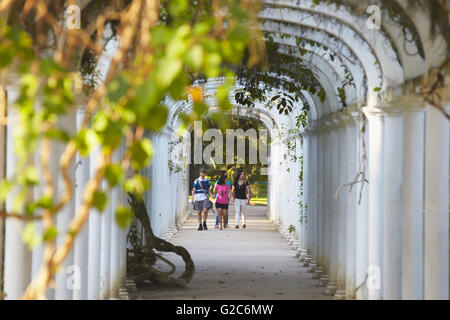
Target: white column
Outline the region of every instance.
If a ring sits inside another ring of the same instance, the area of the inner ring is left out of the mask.
[[[73,293],[71,285],[74,259],[73,250],[70,250],[67,256],[61,264],[60,269],[56,274],[55,279],[55,299],[62,300],[73,299]],[[69,230],[69,225],[74,215],[75,205],[74,197],[72,196],[68,203],[65,206],[57,215],[56,220],[57,227],[59,234],[56,240],[57,246],[60,246],[64,241],[66,235]],[[58,177],[56,190],[57,198],[60,199],[66,190],[66,186],[62,177],[62,173],[59,168],[59,160],[66,147],[66,144],[57,144],[55,147],[56,161],[50,162],[53,168],[57,168],[57,177]],[[68,114],[61,117],[59,121],[60,125],[72,135],[75,134],[76,128],[76,120],[77,114],[76,110],[72,110]],[[74,160],[72,160],[67,170],[67,172],[73,185],[75,181],[75,165]]]
[[[423,222],[424,218],[423,214],[424,178],[424,160],[425,148],[424,144],[425,136],[425,110],[421,98],[415,97],[409,97],[405,101],[401,101],[401,105],[404,109],[403,128],[403,196],[402,257],[402,299],[411,300],[419,300],[423,299],[424,282],[424,262],[423,258],[424,250],[424,226]]]
[[[402,241],[402,234],[401,230],[402,224],[403,175],[403,122],[401,109],[394,107],[383,108],[384,115],[384,193],[383,239],[383,260],[382,275],[383,299],[392,300],[396,300],[401,298]]]
[[[347,229],[346,225],[347,203],[347,197],[346,190],[341,190],[337,198],[338,211],[337,214],[337,235],[336,239],[337,247],[337,289],[335,297],[337,299],[345,299],[346,295],[345,287],[346,281],[346,251]],[[346,129],[343,122],[340,121],[336,123],[337,125],[337,133],[339,142],[338,157],[335,161],[338,161],[338,188],[332,190],[331,196],[334,198],[339,187],[349,182],[350,181],[347,176],[347,168],[348,164],[347,160],[348,150],[347,152]]]
[[[317,172],[318,176],[317,181],[317,208],[314,221],[315,225],[315,252],[312,258],[311,271],[315,271],[312,269],[318,269],[321,273],[323,269],[323,252],[324,248],[323,235],[323,213],[324,209],[323,204],[319,199],[323,191],[323,186],[324,176],[326,173],[324,167],[324,156],[322,152],[324,148],[324,133],[320,127],[319,129],[317,149],[317,155],[318,163]]]
[[[319,228],[321,210],[319,200],[319,195],[321,192],[321,182],[323,174],[321,163],[321,156],[320,152],[323,141],[321,129],[319,127],[316,137],[315,142],[314,151],[316,155],[317,162],[315,167],[314,180],[315,181],[314,198],[315,205],[313,210],[311,230],[312,231],[311,238],[311,259],[309,264],[310,270],[314,270],[317,265],[317,260],[320,253],[320,246],[321,242]]]
[[[318,154],[317,152],[318,148],[319,132],[314,128],[313,135],[311,141],[311,170],[310,174],[311,188],[311,203],[309,206],[307,221],[308,235],[308,245],[307,249],[308,253],[305,258],[304,266],[308,266],[316,252],[316,242],[315,238],[316,232],[315,227],[315,223],[318,210],[317,201],[317,196],[319,176],[318,167]]]
[[[88,300],[96,300],[100,298],[100,257],[102,229],[101,228],[101,216],[97,209],[91,209],[89,216],[89,234],[88,263]],[[100,150],[97,150],[91,153],[90,162],[90,175],[93,177],[97,169]]]
[[[344,188],[342,192],[345,192],[347,204],[346,221],[347,228],[346,229],[346,299],[355,299],[356,281],[356,223],[357,189],[361,186],[357,184]],[[351,117],[347,117],[344,119],[346,134],[346,139],[347,165],[347,181],[352,182],[356,177],[358,171],[357,164],[357,131],[355,122]]]
[[[355,186],[357,189],[357,196],[356,217],[355,221],[356,225],[356,286],[357,290],[355,293],[356,299],[361,300],[368,298],[368,292],[366,280],[366,276],[368,267],[368,221],[369,209],[368,205],[370,185],[367,183],[360,183]],[[356,117],[357,125],[357,138],[356,142],[357,152],[357,156],[356,160],[358,164],[358,169],[366,174],[365,179],[368,179],[370,164],[367,160],[365,162],[363,157],[368,156],[369,144],[368,123],[360,115]]]
[[[6,295],[5,299],[9,300],[20,299],[31,280],[31,269],[32,257],[30,252],[22,240],[22,232],[26,224],[16,219],[7,219],[5,225],[4,279],[4,291]],[[13,135],[17,126],[12,124],[7,125],[6,140],[6,168],[7,178],[11,178],[15,169],[16,158],[14,150],[14,142]],[[18,92],[12,89],[8,89],[8,103],[12,104],[17,97]],[[6,211],[12,212],[14,197],[10,195],[6,202]],[[16,110],[10,108],[8,111],[8,117],[11,119],[17,115]]]
[[[310,161],[311,153],[310,149],[311,143],[311,133],[306,131],[305,131],[303,135],[303,168],[303,207],[301,213],[302,214],[300,228],[301,228],[299,240],[300,240],[300,246],[297,252],[301,255],[303,251],[307,248],[306,241],[306,234],[307,230],[306,225],[306,217],[308,214],[310,202],[310,188],[311,184],[310,177]]]
[[[327,179],[328,185],[326,199],[328,199],[329,207],[329,238],[330,252],[329,275],[329,281],[326,292],[327,295],[335,295],[337,288],[338,251],[338,235],[339,231],[338,226],[338,219],[339,209],[337,200],[333,197],[335,192],[339,186],[339,157],[338,159],[339,151],[339,141],[335,126],[330,124],[333,130],[330,136],[329,145],[327,149],[329,149],[329,154],[328,158],[330,163],[330,173]]]
[[[111,236],[110,259],[110,281],[109,290],[110,288],[109,296],[112,298],[116,298],[118,294],[118,290],[120,286],[120,228],[115,219],[115,211],[119,205],[125,205],[121,201],[120,196],[121,190],[117,187],[112,190],[111,195]],[[118,149],[113,155],[113,162],[118,163],[120,160],[120,154]]]
[[[441,112],[437,108],[427,105],[426,110],[425,170],[425,236],[424,259],[425,263],[424,268],[424,299],[436,299],[449,300],[449,253],[449,187],[448,183],[449,165],[449,122]],[[447,102],[447,109],[450,107]]]
[[[314,168],[316,160],[314,153],[314,146],[313,146],[316,133],[312,127],[308,134],[308,168],[305,172],[308,182],[308,187],[307,195],[308,195],[306,207],[305,215],[303,223],[303,247],[302,252],[300,257],[300,261],[304,262],[311,252],[311,241],[310,243],[311,224],[314,204],[314,190],[316,181],[314,181]]]
[[[119,239],[120,237],[119,244],[119,283],[120,287],[125,282],[126,278],[126,272],[127,250],[128,246],[127,241],[127,236],[129,228],[121,229],[120,227],[119,232]],[[119,201],[124,205],[128,205],[126,193],[123,191],[118,192]],[[124,143],[122,143],[121,147],[120,158],[124,155],[126,149]]]
[[[33,248],[32,253],[31,280],[35,279],[41,269],[42,265],[45,246],[45,242],[43,241],[38,245]],[[45,184],[42,180],[42,182],[33,188],[33,196],[35,201],[38,201],[43,195]],[[38,220],[34,222],[38,234],[44,234],[44,228],[42,220]],[[45,295],[47,299],[54,299],[55,292],[54,288],[47,288]],[[35,163],[37,167],[41,166],[40,161],[39,150],[35,154]],[[55,169],[54,172],[52,173],[56,173]]]
[[[104,211],[101,215],[101,235],[100,258],[100,299],[105,299],[109,298],[110,288],[110,275],[111,253],[111,236],[112,214],[112,206],[111,201],[112,197],[112,192],[107,190],[108,202],[107,206]],[[107,188],[107,184],[105,181],[103,184],[103,188],[106,192]]]
[[[318,256],[318,266],[315,277],[319,279],[320,284],[324,285],[328,281],[329,261],[329,245],[328,241],[329,237],[329,224],[327,223],[329,208],[329,202],[327,199],[327,193],[329,185],[328,181],[330,172],[329,152],[328,152],[330,144],[329,143],[330,132],[328,127],[324,127],[320,129],[319,141],[320,141],[318,152],[318,163],[320,175],[320,179],[318,181],[318,200],[317,205],[318,211],[317,215],[318,219],[318,237],[320,246]]]
[[[383,166],[384,162],[383,151],[383,115],[381,110],[374,108],[364,108],[364,112],[368,118],[369,126],[369,186],[370,184],[369,195],[368,238],[368,277],[367,281],[368,293],[368,299],[374,300],[378,300],[382,298],[382,280],[381,275],[382,271],[383,245],[383,209],[384,205],[383,197],[384,191]]]
[[[89,231],[89,220],[87,222],[75,239],[74,248],[74,263],[75,269],[78,268],[79,272],[79,283],[73,287],[73,300],[86,300],[88,297],[88,265]],[[83,200],[83,192],[85,185],[89,179],[90,175],[90,159],[87,157],[82,157],[78,154],[76,159],[75,186],[75,190],[74,194],[75,200],[75,214],[81,205]],[[77,113],[77,128],[80,129],[84,116],[84,109],[79,109]]]

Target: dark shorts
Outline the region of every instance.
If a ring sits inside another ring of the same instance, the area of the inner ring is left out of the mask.
[[[210,208],[209,199],[205,199],[200,201],[195,201],[194,204],[193,209],[196,211],[201,211],[206,208],[208,209]]]
[[[228,210],[228,204],[224,204],[218,203],[216,202],[215,204],[217,209],[224,209]]]

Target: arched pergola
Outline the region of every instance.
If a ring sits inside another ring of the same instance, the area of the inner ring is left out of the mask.
[[[270,34],[280,47],[280,53],[294,56],[314,72],[326,94],[324,102],[316,95],[303,91],[299,101],[289,115],[280,115],[277,110],[268,110],[259,101],[250,109],[234,104],[232,114],[261,120],[272,136],[269,157],[269,204],[267,214],[285,236],[289,236],[288,227],[294,224],[298,258],[313,274],[326,293],[340,299],[448,299],[449,295],[449,217],[448,213],[449,125],[447,117],[437,108],[425,102],[419,94],[420,86],[434,68],[440,67],[449,55],[448,41],[440,30],[434,27],[428,6],[420,1],[392,0],[389,5],[395,8],[396,16],[390,15],[384,1],[376,1],[381,14],[379,29],[369,29],[367,8],[374,3],[368,0],[350,0],[340,5],[308,0],[264,0],[259,14],[261,31]],[[189,157],[173,157],[174,154],[190,155],[189,129],[180,135],[181,122],[177,113],[192,111],[192,101],[177,101],[167,98],[165,103],[169,111],[167,124],[161,132],[151,136],[155,152],[152,165],[143,171],[157,187],[150,190],[144,195],[155,235],[167,238],[177,230],[177,226],[187,217],[189,188],[187,184]],[[111,221],[94,215],[90,220],[88,232],[81,234],[75,245],[76,260],[90,271],[81,281],[87,288],[72,298],[105,298],[113,296],[124,279],[126,243],[125,234],[113,229]],[[38,264],[39,252],[27,253],[16,237],[8,237],[16,227],[9,221],[6,227],[6,241],[10,248],[5,255],[5,287],[11,298],[18,297]],[[217,108],[214,94],[223,79],[209,79],[202,87],[211,113]],[[289,135],[288,131],[296,128],[296,116],[302,113],[303,104],[309,105],[308,124],[295,135]],[[441,97],[443,108],[450,112],[449,71],[447,67]],[[295,141],[295,153],[304,160],[298,162],[284,157],[288,141]],[[78,4],[85,15],[94,15],[90,0],[79,0]],[[75,175],[81,184],[89,178],[88,167]],[[96,239],[89,249],[85,248],[89,234]],[[345,102],[339,99],[339,89],[345,89]],[[64,283],[70,275],[60,274],[58,282]],[[79,159],[88,163],[95,163],[95,154],[88,159]],[[71,296],[67,289],[60,289],[62,297]],[[100,235],[114,239],[109,246]],[[171,170],[173,160],[182,170]],[[16,98],[12,93],[8,98],[12,101]],[[90,256],[102,254],[91,261]],[[297,179],[301,171],[304,180]]]

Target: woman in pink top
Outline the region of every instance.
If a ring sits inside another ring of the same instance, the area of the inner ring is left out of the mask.
[[[226,173],[220,177],[218,182],[214,189],[213,195],[216,199],[216,206],[219,216],[219,220],[220,230],[223,230],[224,222],[226,221],[226,217],[224,215],[228,210],[228,201],[231,197],[231,190],[230,186],[226,182],[226,177],[227,179]]]

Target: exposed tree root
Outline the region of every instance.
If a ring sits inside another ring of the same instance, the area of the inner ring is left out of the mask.
[[[138,199],[135,195],[129,194],[128,201],[134,212],[134,221],[130,229],[128,236],[128,241],[132,244],[133,248],[127,250],[128,253],[127,258],[128,268],[127,273],[129,277],[135,281],[137,285],[146,283],[148,281],[155,283],[185,287],[188,282],[192,279],[195,269],[194,263],[188,251],[183,247],[174,245],[162,239],[155,236],[152,230],[150,220],[143,200]],[[185,264],[185,271],[178,277],[172,277],[176,270],[176,266],[170,261],[156,252],[155,250],[162,252],[172,252],[182,257]],[[164,272],[153,268],[158,259],[170,266],[170,270]],[[143,227],[143,235],[138,233],[137,222]]]

